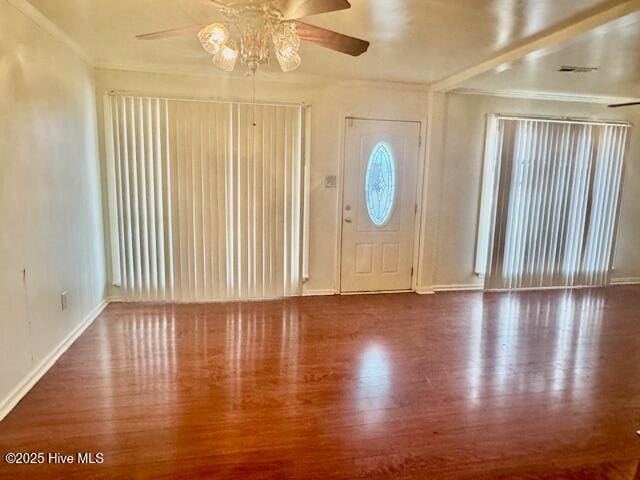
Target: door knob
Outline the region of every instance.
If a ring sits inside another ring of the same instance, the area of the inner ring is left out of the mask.
[[[352,205],[346,205],[345,208],[346,211],[350,211],[352,207],[350,206]]]
[[[352,223],[352,219],[349,217],[345,217],[344,221],[346,222],[344,223],[350,223],[348,224]]]

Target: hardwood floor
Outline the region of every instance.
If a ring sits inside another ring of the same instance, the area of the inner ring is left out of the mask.
[[[260,303],[165,306],[112,304],[78,340],[0,425],[0,452],[102,452],[105,463],[95,465],[8,465],[0,459],[0,478],[72,478],[371,479],[487,478],[522,479],[640,478],[640,291],[640,287],[615,287],[610,289],[536,292],[513,294],[451,293],[425,297],[411,294],[306,298]]]

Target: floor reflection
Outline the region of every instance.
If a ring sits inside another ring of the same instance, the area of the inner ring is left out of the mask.
[[[160,478],[176,478],[176,466],[192,466],[194,478],[492,478],[498,467],[501,474],[530,479],[532,465],[550,479],[571,476],[550,474],[547,469],[573,469],[575,478],[603,478],[619,460],[630,459],[628,479],[637,469],[640,447],[637,441],[640,364],[640,286],[590,290],[488,294],[477,292],[419,296],[410,294],[292,299],[274,302],[197,305],[159,305],[111,304],[0,424],[0,447],[8,451],[105,451],[110,475],[127,479],[138,467]],[[10,471],[0,463],[0,478],[11,478]]]
[[[362,421],[367,428],[373,428],[384,419],[384,410],[388,403],[391,386],[391,368],[386,349],[381,344],[373,343],[368,345],[361,354],[356,388],[357,402],[357,409]]]
[[[113,357],[122,363],[117,368],[126,368],[129,374],[126,378],[138,392],[144,392],[151,389],[157,399],[161,402],[169,402],[174,400],[175,391],[169,388],[160,388],[174,383],[178,373],[177,367],[176,320],[172,312],[165,311],[159,314],[135,313],[129,316],[126,322],[119,324],[118,344],[110,344],[114,348]]]
[[[296,305],[284,304],[273,314],[268,310],[249,304],[238,304],[228,308],[225,317],[226,326],[225,330],[224,367],[224,375],[230,415],[239,415],[238,406],[244,405],[248,402],[284,402],[295,397],[299,387],[298,376],[300,356],[300,347],[301,325],[299,309]],[[269,372],[269,380],[278,386],[278,399],[263,397],[256,400],[252,395],[256,388],[260,388],[258,381],[265,372]],[[292,401],[290,413],[295,413],[296,402]]]
[[[222,416],[239,427],[235,433],[240,437],[246,436],[242,422],[264,407],[287,405],[287,415],[296,415],[300,404],[296,398],[300,389],[299,370],[302,328],[298,305],[287,303],[242,304],[238,303],[213,307],[205,305],[165,306],[136,310],[102,328],[108,332],[103,343],[103,383],[110,393],[101,397],[112,403],[104,406],[121,415],[141,414],[141,424],[150,429],[159,422],[177,426],[190,417],[198,418],[200,422],[217,422]],[[116,408],[124,399],[123,395],[127,395],[132,404],[148,404],[147,409],[129,411]],[[165,431],[168,452],[180,447],[174,429]]]
[[[492,396],[499,405],[509,401],[512,394],[545,393],[570,402],[584,402],[591,397],[590,391],[594,381],[591,371],[597,366],[604,305],[604,297],[572,292],[566,292],[551,302],[530,297],[523,301],[523,296],[517,293],[500,295],[495,303],[489,303],[480,296],[475,299],[471,311],[469,336],[467,374],[468,390],[467,401],[470,408],[477,406],[483,397]]]

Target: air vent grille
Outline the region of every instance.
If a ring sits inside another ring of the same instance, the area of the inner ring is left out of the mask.
[[[598,70],[598,67],[594,67],[574,66],[568,66],[564,65],[566,66],[561,66],[558,71],[560,72],[567,73],[590,73]]]

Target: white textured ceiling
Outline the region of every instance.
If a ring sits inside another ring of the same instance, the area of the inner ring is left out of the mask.
[[[351,0],[353,9],[308,17],[304,21],[369,40],[372,44],[368,52],[357,59],[313,45],[304,45],[301,73],[346,78],[425,83],[431,83],[476,64],[501,51],[603,2],[599,0]],[[100,65],[153,70],[223,74],[213,67],[194,35],[153,41],[140,41],[135,39],[136,34],[210,21],[219,18],[216,9],[199,0],[29,0],[31,4],[79,44]]]
[[[508,91],[515,88],[525,91],[540,91],[566,94],[640,97],[640,12],[607,24],[578,36],[555,49],[537,52],[524,58],[500,72],[490,72],[470,80],[463,87],[489,91]],[[557,70],[564,65],[595,67],[599,69],[590,73],[562,73]]]

